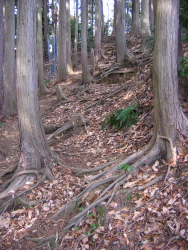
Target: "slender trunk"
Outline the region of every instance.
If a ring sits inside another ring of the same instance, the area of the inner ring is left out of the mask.
[[[70,75],[73,71],[72,67],[71,52],[71,34],[70,17],[70,0],[66,0],[66,50],[67,54],[66,52],[67,62],[67,70],[69,74],[70,72]]]
[[[129,57],[127,51],[126,41],[125,32],[125,4],[124,0],[116,0],[116,12],[115,25],[115,29],[116,47],[117,59],[115,60],[119,63],[124,63],[129,61]]]
[[[58,31],[58,81],[65,81],[67,78],[67,69],[66,50],[66,11],[66,0],[60,0],[59,3],[59,12]]]
[[[101,0],[96,0],[96,11],[95,18],[96,16],[95,23],[95,41],[94,39],[95,47],[95,59],[96,63],[100,60],[101,54],[101,21],[102,17],[101,8]]]
[[[153,0],[149,0],[149,13],[150,27],[151,31],[155,30],[154,29],[154,5]]]
[[[49,10],[48,9],[48,0],[43,0],[44,2],[44,59],[48,61],[49,60],[48,47],[48,39],[49,29],[48,14]]]
[[[43,49],[42,32],[42,7],[41,0],[38,0],[38,6],[37,23],[37,53],[38,71],[38,81],[39,91],[41,95],[43,95],[47,93],[47,90],[44,79],[43,59]]]
[[[141,31],[142,39],[142,45],[144,48],[145,44],[145,43],[149,35],[150,37],[151,33],[150,29],[149,14],[149,0],[142,0],[142,21],[141,25],[142,27]]]
[[[76,10],[75,25],[75,32],[74,47],[74,67],[76,68],[78,64],[78,0],[76,0]]]
[[[81,84],[83,84],[90,83],[92,80],[92,78],[89,72],[88,62],[87,47],[87,34],[86,30],[87,26],[86,22],[87,18],[86,19],[87,7],[87,3],[86,5],[87,0],[81,0],[81,10],[82,8],[81,17],[81,40],[82,38],[81,47],[81,51],[82,69],[82,77]]]
[[[15,86],[15,49],[14,51],[15,45],[15,16],[14,11],[15,5],[15,1],[4,0],[4,9],[5,31],[5,35],[4,39],[5,44],[4,51],[4,78],[3,82],[4,82],[3,86],[4,92],[3,110],[5,115],[7,116],[11,115],[15,113],[17,109],[16,99]]]
[[[138,37],[139,29],[139,16],[140,2],[137,0],[133,0],[132,3],[132,24],[131,31],[131,35],[136,37],[137,35]]]

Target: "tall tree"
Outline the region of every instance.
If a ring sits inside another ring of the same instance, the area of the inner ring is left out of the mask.
[[[157,135],[157,139],[158,147],[161,151],[163,156],[165,155],[167,159],[173,158],[174,162],[177,160],[177,155],[181,153],[184,148],[182,141],[188,134],[188,120],[182,110],[178,96],[178,41],[179,19],[179,0],[164,0],[158,2],[157,7],[155,38],[154,54],[153,75],[154,97],[155,116]]]
[[[66,0],[66,49],[67,55],[66,53],[67,63],[67,67],[68,73],[72,73],[73,72],[71,56],[71,34],[70,17],[70,0]]]
[[[50,180],[54,179],[51,173],[52,162],[51,159],[52,155],[45,136],[42,120],[40,112],[38,95],[37,62],[36,28],[37,18],[36,20],[37,6],[37,0],[29,1],[31,0],[19,0],[18,19],[18,33],[17,56],[17,86],[18,116],[20,135],[20,144],[21,150],[17,176],[5,191],[0,194],[0,198],[7,196],[9,191],[14,191],[27,182],[36,178],[36,173],[43,172]],[[24,174],[18,173],[25,170]]]
[[[154,1],[153,0],[149,0],[149,13],[150,27],[151,31],[155,30],[154,29]]]
[[[95,21],[95,41],[94,39],[95,47],[95,59],[96,63],[98,62],[101,56],[101,41],[102,29],[101,24],[102,26],[102,9],[101,0],[96,0],[96,4]]]
[[[76,68],[78,64],[78,20],[79,22],[78,18],[79,20],[78,13],[78,0],[76,0],[76,6],[75,21],[75,32],[74,47],[74,67]]]
[[[45,60],[48,60],[49,59],[48,48],[48,44],[49,28],[48,14],[49,10],[48,5],[48,0],[43,0],[43,4],[44,20],[44,40],[43,38],[44,44],[44,56]]]
[[[126,42],[125,29],[125,1],[123,0],[116,0],[116,11],[115,26],[115,30],[116,46],[116,50],[117,56],[116,61],[119,63],[125,62],[126,63],[130,61],[127,50]]]
[[[81,0],[81,35],[81,53],[82,71],[82,77],[80,85],[81,84],[86,84],[92,82],[93,80],[90,74],[88,64],[87,44],[87,37],[86,26],[87,28],[86,20],[87,20],[86,16],[87,10],[86,12],[87,4],[87,0]]]
[[[149,0],[142,0],[141,3],[142,16],[141,21],[142,19],[141,24],[141,30],[142,40],[142,44],[143,48],[144,48],[146,40],[151,34],[150,26],[149,11]]]
[[[14,15],[15,9],[15,1],[4,0],[4,19],[5,27],[4,25],[5,35],[4,39],[5,44],[4,51],[4,71],[3,90],[4,94],[3,107],[3,111],[5,116],[11,115],[15,113],[17,109],[16,101],[15,82],[15,49],[14,51],[15,45],[15,13]]]
[[[2,110],[3,98],[3,71],[4,55],[4,27],[3,12],[4,0],[0,1],[0,35],[1,33],[0,38],[0,114]]]
[[[43,44],[42,27],[42,7],[41,0],[38,0],[38,4],[37,21],[37,53],[38,71],[38,81],[39,91],[41,95],[48,93],[48,90],[45,83],[44,78],[43,58]]]
[[[67,69],[66,44],[66,35],[67,37],[66,30],[66,0],[60,0],[59,3],[59,9],[58,28],[58,81],[65,81],[67,78]]]
[[[139,30],[139,15],[140,5],[140,1],[136,0],[132,0],[132,19],[131,34],[133,36],[138,36]]]

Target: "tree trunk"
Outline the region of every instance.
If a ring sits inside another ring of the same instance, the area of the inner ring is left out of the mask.
[[[39,105],[38,92],[37,66],[36,33],[36,26],[37,0],[29,1],[31,0],[23,0],[19,1],[18,30],[17,57],[17,86],[16,84],[18,107],[18,116],[20,135],[20,141],[21,151],[18,169],[18,171],[23,171],[34,170],[39,171],[42,169],[48,169],[50,174],[50,168],[52,167],[52,163],[51,159],[52,155],[45,136]],[[34,179],[35,175],[21,175],[15,179],[7,189],[8,190],[15,190],[28,181]]]
[[[137,35],[138,37],[139,29],[139,16],[140,2],[137,0],[132,0],[132,20],[131,35],[136,37]]]
[[[88,63],[87,46],[87,39],[86,26],[87,28],[86,22],[87,18],[86,17],[87,0],[81,0],[81,35],[81,51],[82,69],[82,75],[81,84],[86,84],[91,82],[92,80],[92,78],[89,71]]]
[[[0,113],[2,112],[3,98],[3,72],[4,56],[4,25],[3,14],[3,10],[4,0],[0,1],[0,35],[1,33],[0,38]]]
[[[188,132],[188,120],[182,111],[178,97],[178,49],[178,41],[179,19],[179,0],[176,1],[172,0],[164,0],[159,2],[158,1],[156,24],[155,40],[154,57],[153,74],[154,96],[155,122],[156,122],[157,138],[159,139],[162,150],[167,159],[172,157],[174,158],[177,153],[182,154],[183,145],[180,140],[181,135],[187,136]]]
[[[5,30],[4,43],[5,41],[4,48],[4,73],[3,88],[4,94],[3,109],[4,115],[8,116],[13,114],[16,112],[17,108],[16,100],[15,85],[15,49],[14,51],[15,45],[15,16],[14,11],[15,5],[15,1],[4,0],[4,19],[5,27],[4,25]]]
[[[47,88],[45,84],[44,77],[43,59],[43,51],[42,28],[42,7],[41,0],[38,0],[38,5],[37,22],[37,53],[38,71],[38,81],[39,91],[42,96],[48,92]]]
[[[59,12],[58,31],[58,81],[65,81],[67,78],[67,68],[66,49],[66,35],[67,37],[66,30],[66,0],[60,0],[59,3]]]
[[[125,1],[123,0],[116,0],[116,12],[115,25],[115,29],[116,47],[116,51],[117,55],[116,60],[118,63],[128,62],[129,60],[129,58],[127,52],[126,40],[125,33]]]
[[[76,68],[78,64],[78,20],[79,22],[78,17],[78,0],[76,0],[76,9],[75,24],[75,32],[74,47],[74,67]]]
[[[95,45],[95,61],[96,63],[100,60],[101,56],[101,33],[102,35],[101,31],[101,27],[102,11],[101,13],[102,8],[101,4],[101,0],[96,0],[96,5],[95,22],[95,41],[94,39]]]
[[[43,8],[44,12],[44,60],[47,61],[49,60],[48,47],[48,40],[49,28],[48,15],[49,11],[48,6],[48,0],[43,0],[44,2]]]
[[[104,38],[104,34],[105,36],[104,31],[104,18],[103,5],[103,0],[99,0],[101,1],[101,37],[103,42]]]
[[[150,28],[153,33],[154,30],[154,4],[153,0],[149,0],[149,16],[150,24]]]
[[[70,0],[66,0],[66,49],[67,55],[66,53],[67,63],[67,69],[68,73],[72,74],[71,73],[73,72],[71,56],[71,34],[70,17]]]
[[[149,11],[149,0],[142,0],[142,6],[141,4],[142,11],[142,15],[141,30],[142,40],[142,44],[143,48],[144,48],[146,40],[147,40],[148,36],[152,35],[151,34],[150,28]]]

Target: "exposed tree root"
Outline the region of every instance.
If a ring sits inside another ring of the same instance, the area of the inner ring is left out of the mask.
[[[1,171],[0,176],[0,178],[7,174],[14,172],[14,171],[18,166],[18,161],[17,161],[11,165],[10,168],[4,169],[6,170]]]
[[[161,159],[161,153],[162,149],[161,148],[159,139],[154,135],[149,144],[143,149],[139,152],[133,154],[133,155],[129,156],[123,161],[108,169],[103,171],[102,174],[95,175],[95,178],[98,178],[102,176],[106,178],[96,181],[91,184],[83,191],[75,197],[68,203],[60,209],[58,213],[54,214],[51,219],[56,221],[60,216],[65,215],[68,211],[72,210],[75,206],[83,197],[87,192],[90,192],[95,189],[101,185],[105,183],[110,183],[105,189],[93,203],[92,203],[80,213],[73,217],[69,222],[68,226],[63,230],[67,231],[72,227],[78,225],[81,221],[87,214],[89,210],[90,210],[102,202],[107,200],[106,205],[107,207],[111,201],[112,201],[118,190],[120,186],[121,186],[127,181],[127,177],[131,172],[126,172],[123,174],[115,175],[114,177],[114,172],[119,171],[118,167],[124,164],[130,164],[134,170],[134,174],[139,171],[139,167],[144,165],[153,164],[156,160]],[[142,190],[162,179],[162,175],[144,186],[140,187],[133,187],[130,192],[137,190]],[[80,175],[82,172],[76,172]],[[101,170],[100,166],[97,170]],[[127,194],[128,195],[129,191]]]

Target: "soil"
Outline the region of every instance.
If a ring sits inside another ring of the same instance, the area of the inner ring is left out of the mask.
[[[61,160],[61,164],[54,162],[53,173],[56,179],[51,183],[47,180],[23,198],[28,201],[38,201],[33,207],[23,206],[23,204],[17,204],[0,216],[0,249],[13,250],[20,249],[24,250],[39,249],[99,249],[103,250],[140,249],[188,249],[188,204],[187,200],[188,162],[188,155],[180,155],[175,169],[166,161],[155,162],[153,166],[141,166],[139,172],[129,176],[129,184],[122,187],[108,207],[101,205],[89,212],[88,216],[75,227],[61,235],[70,218],[92,202],[96,198],[87,196],[76,206],[75,210],[56,221],[49,220],[59,209],[87,186],[87,176],[79,178],[73,175],[72,171],[74,168],[81,169],[93,168],[114,160],[118,161],[139,150],[148,143],[153,134],[154,124],[153,99],[153,91],[151,73],[152,51],[149,56],[142,52],[137,39],[130,39],[129,48],[132,54],[137,57],[137,63],[128,76],[122,72],[128,69],[122,68],[120,75],[112,73],[106,78],[102,77],[102,72],[111,67],[114,63],[115,58],[112,38],[108,38],[103,42],[104,54],[108,57],[108,61],[104,59],[99,63],[98,71],[95,76],[98,80],[94,83],[83,86],[78,86],[81,76],[81,72],[79,67],[65,82],[59,83],[67,100],[58,101],[55,94],[56,84],[52,83],[49,85],[51,92],[48,96],[40,97],[41,110],[44,125],[57,125],[62,126],[71,120],[71,114],[80,114],[91,122],[85,127],[85,134],[75,129],[71,129],[53,138],[49,142],[50,148],[58,154]],[[0,121],[0,160],[1,172],[6,171],[14,165],[19,159],[19,138],[18,119],[16,115]],[[123,109],[131,105],[135,103],[139,117],[139,121],[130,127],[115,131],[109,125],[102,129],[102,124],[106,117],[117,109]],[[150,187],[146,187],[143,191],[132,192],[128,197],[124,195],[132,184],[144,185],[152,179],[160,175],[167,176],[166,181],[162,180]],[[27,238],[43,238],[54,234],[56,238],[40,243]],[[14,175],[12,171],[1,178],[0,185],[4,183]],[[117,91],[126,86],[126,88],[119,93],[100,102],[94,106],[90,106]],[[185,95],[182,104],[183,110],[188,115],[188,102]],[[20,190],[24,190],[34,184],[30,183]],[[188,53],[188,47],[185,46],[185,57]]]

